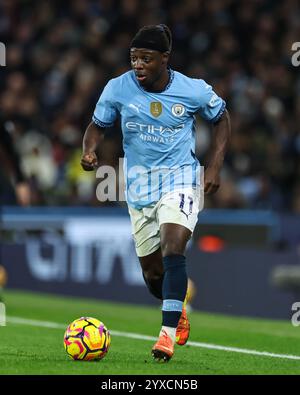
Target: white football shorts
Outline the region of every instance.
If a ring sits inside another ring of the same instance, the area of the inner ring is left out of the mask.
[[[181,225],[193,232],[198,219],[198,214],[203,208],[204,201],[203,196],[203,191],[199,188],[188,188],[169,192],[162,196],[160,200],[156,203],[138,210],[129,206],[128,208],[131,220],[132,229],[132,233],[135,243],[136,252],[138,257],[146,256],[157,250],[160,246],[160,226],[165,223],[172,223]]]

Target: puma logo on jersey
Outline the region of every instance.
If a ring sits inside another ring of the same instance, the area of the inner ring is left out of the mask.
[[[130,102],[129,107],[133,109],[138,113],[140,112],[139,109],[141,107],[140,103],[139,105],[135,105],[131,103]]]

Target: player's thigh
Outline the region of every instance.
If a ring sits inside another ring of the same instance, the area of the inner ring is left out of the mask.
[[[150,210],[147,210],[147,214],[145,214],[145,210],[137,210],[133,208],[129,207],[129,212],[131,221],[132,229],[132,235],[135,243],[135,247],[137,255],[140,258],[148,256],[157,251],[160,247],[160,238],[159,227],[156,218],[155,213]],[[148,260],[146,257],[144,261]]]

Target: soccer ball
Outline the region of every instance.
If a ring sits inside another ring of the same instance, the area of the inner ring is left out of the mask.
[[[110,333],[102,322],[97,319],[90,317],[81,317],[81,318],[74,320],[67,328],[64,335],[64,346],[67,353],[73,360],[100,360],[107,354],[111,341]]]

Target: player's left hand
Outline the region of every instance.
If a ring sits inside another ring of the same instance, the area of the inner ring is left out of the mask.
[[[204,175],[204,193],[207,194],[214,194],[218,189],[220,185],[220,170],[217,168],[211,167],[209,167],[205,170]]]

